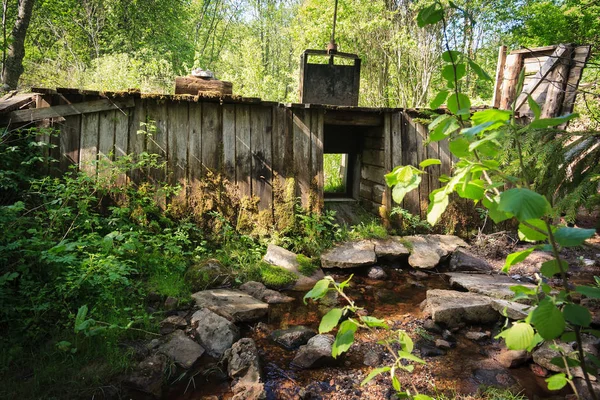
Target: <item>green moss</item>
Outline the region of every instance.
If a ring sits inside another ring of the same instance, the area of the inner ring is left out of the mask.
[[[412,252],[414,248],[413,244],[409,241],[403,238],[402,238],[399,240],[401,244],[409,250],[409,252]]]
[[[296,260],[299,264],[299,270],[303,275],[308,276],[312,276],[319,267],[315,261],[311,258],[305,256],[301,254],[297,255]]]
[[[169,296],[179,298],[187,298],[191,293],[190,285],[187,283],[182,274],[175,272],[177,273],[163,274],[158,274],[151,277],[148,283],[149,290],[165,296]]]
[[[261,280],[267,287],[274,288],[282,288],[290,285],[296,281],[297,277],[292,273],[282,268],[278,267],[262,262],[261,261],[259,268],[260,276]]]

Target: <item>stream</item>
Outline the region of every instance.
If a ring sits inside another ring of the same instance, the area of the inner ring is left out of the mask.
[[[354,344],[346,354],[329,366],[308,370],[299,370],[289,366],[296,352],[283,349],[268,338],[272,331],[299,325],[307,326],[317,331],[321,318],[336,302],[336,298],[327,298],[317,304],[304,305],[302,298],[305,292],[285,292],[295,298],[293,303],[271,305],[267,320],[241,326],[242,337],[250,337],[256,341],[261,359],[268,400],[307,399],[393,399],[389,375],[380,376],[363,387],[359,384],[373,368],[386,365],[391,359],[376,342],[391,335],[390,331],[379,330],[374,333],[363,330],[357,332]],[[500,323],[492,326],[465,326],[453,334],[456,345],[441,355],[433,357],[423,356],[426,364],[416,366],[412,374],[401,372],[399,378],[404,389],[414,389],[432,395],[443,393],[450,399],[458,394],[475,395],[482,385],[509,388],[532,399],[548,398],[565,393],[547,391],[544,379],[534,375],[528,364],[515,369],[505,369],[495,359],[504,347],[500,341],[493,338],[502,327]],[[357,271],[345,293],[371,315],[386,320],[392,330],[401,329],[406,331],[415,342],[415,352],[417,356],[426,349],[438,351],[429,339],[441,339],[441,335],[427,332],[423,327],[425,317],[420,307],[428,289],[448,289],[449,285],[443,276],[405,269],[385,268],[389,278],[383,281],[368,279],[366,271]],[[173,400],[230,399],[233,395],[228,381],[218,371],[203,371],[192,378],[172,386],[168,398]],[[467,339],[464,334],[469,331],[489,332],[491,337],[477,342]],[[349,273],[341,270],[331,275],[339,282],[348,278]],[[373,367],[364,364],[370,356],[378,361]]]

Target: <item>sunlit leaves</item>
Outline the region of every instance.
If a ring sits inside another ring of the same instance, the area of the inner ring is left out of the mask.
[[[461,93],[453,93],[448,97],[447,102],[448,109],[453,113],[459,115],[466,115],[470,114],[471,103],[469,97]]]
[[[550,390],[559,390],[566,386],[568,382],[568,381],[565,374],[563,373],[559,373],[550,377],[545,380],[547,382],[549,391]]]
[[[506,345],[508,349],[513,350],[523,350],[527,348],[534,339],[534,332],[533,328],[530,324],[523,322],[513,324],[510,328],[503,331],[497,335],[497,338],[501,337],[505,339]]]
[[[498,206],[498,210],[513,214],[519,221],[523,221],[540,218],[546,215],[550,209],[550,205],[545,197],[531,190],[523,188],[515,188],[504,192],[500,196],[500,201]]]
[[[343,314],[343,309],[337,308],[332,308],[328,313],[324,315],[319,326],[319,332],[320,334],[329,332],[336,327],[339,321]]]
[[[385,175],[386,182],[389,186],[393,186],[392,195],[393,200],[397,203],[401,203],[407,193],[417,188],[420,184],[422,171],[419,170],[411,166],[398,166],[390,173]]]
[[[453,140],[449,143],[449,149],[451,153],[455,156],[460,158],[469,157],[471,153],[469,149],[470,142],[464,137],[460,137]]]
[[[449,63],[457,63],[462,54],[460,51],[452,50],[448,50],[443,53],[442,54],[442,60]]]
[[[518,230],[519,239],[525,241],[534,242],[539,241],[546,240],[547,236],[547,231],[546,224],[543,220],[537,219],[532,219],[520,223]]]
[[[430,108],[434,110],[438,108],[445,102],[449,92],[448,90],[441,90],[441,91],[437,93],[436,97],[430,102]]]
[[[583,286],[579,286],[577,287],[576,288],[576,292],[577,292],[584,295],[589,298],[596,299],[600,299],[600,288],[595,287]]]
[[[550,298],[544,298],[536,308],[531,312],[531,322],[535,327],[538,332],[544,339],[549,340],[559,337],[563,332],[565,328],[565,320],[562,313]]]
[[[327,294],[331,280],[329,279],[320,279],[314,286],[310,291],[306,293],[303,299],[304,303],[307,304],[307,299],[311,299],[316,300],[323,298]]]
[[[552,259],[545,262],[541,265],[540,271],[542,275],[546,277],[551,278],[561,272],[560,265],[565,273],[568,269],[568,263],[562,260],[559,267],[559,264],[556,259]]]
[[[538,119],[529,124],[529,128],[534,129],[538,129],[552,127],[560,125],[569,121],[579,116],[576,112],[572,114],[569,114],[564,116],[552,118],[542,119]]]
[[[541,113],[541,109],[538,103],[533,99],[531,95],[528,94],[527,97],[528,103],[531,110],[534,114],[534,120],[536,120],[540,118]]]
[[[453,133],[459,130],[460,126],[455,116],[444,114],[436,118],[429,126],[429,140],[435,142],[445,139]]]
[[[367,376],[361,383],[361,386],[363,386],[377,376],[383,373],[390,371],[392,369],[389,367],[380,367],[382,368],[377,368],[371,371]]]
[[[422,8],[419,12],[417,16],[417,25],[421,28],[427,25],[431,25],[441,21],[444,15],[444,11],[441,5],[436,2],[427,7]]]
[[[443,213],[446,209],[449,203],[448,195],[444,189],[442,188],[431,192],[430,197],[430,203],[428,208],[427,219],[428,223],[432,226],[436,224]]]
[[[512,265],[516,264],[523,261],[533,252],[534,248],[533,247],[522,251],[515,252],[508,255],[506,259],[505,264],[502,269],[503,272],[508,272],[508,271]]]
[[[354,341],[354,335],[357,329],[358,329],[358,325],[354,321],[350,320],[346,320],[341,323],[339,329],[332,347],[332,356],[335,358],[348,350]]]
[[[436,165],[441,165],[441,161],[438,159],[427,159],[423,161],[418,165],[423,169],[429,166]]]
[[[469,65],[473,71],[479,78],[484,80],[487,81],[493,81],[493,80],[488,73],[484,70],[476,63],[473,60],[469,59],[468,60]]]
[[[445,65],[442,70],[442,77],[448,81],[457,81],[463,78],[466,74],[466,65],[462,63],[457,64],[453,64]]]

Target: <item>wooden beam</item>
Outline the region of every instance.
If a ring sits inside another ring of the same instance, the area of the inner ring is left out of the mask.
[[[64,117],[68,116],[114,110],[120,110],[134,107],[135,104],[132,98],[118,100],[104,99],[74,104],[69,104],[37,109],[30,109],[11,112],[0,120],[0,124],[32,122],[52,118]]]
[[[327,111],[325,114],[324,123],[327,125],[338,125],[361,126],[381,126],[383,123],[383,114],[351,111]]]
[[[511,52],[510,54],[532,54],[540,52],[551,51],[556,49],[558,45],[552,45],[548,46],[532,48],[525,48],[512,51]]]
[[[507,46],[500,46],[499,50],[497,67],[495,85],[493,97],[492,106],[497,108],[500,106],[501,94],[503,79],[504,75],[504,71],[507,55]]]

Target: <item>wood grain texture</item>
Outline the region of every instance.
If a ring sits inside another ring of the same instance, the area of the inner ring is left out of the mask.
[[[227,179],[231,182],[235,182],[236,164],[235,148],[236,144],[236,106],[232,104],[223,105],[223,169],[226,180]]]
[[[504,70],[506,62],[507,52],[507,46],[500,46],[499,48],[495,84],[492,102],[492,106],[497,108],[500,106],[500,102],[502,90],[502,86],[504,74]]]
[[[236,182],[241,196],[250,197],[252,194],[252,180],[251,176],[252,168],[251,138],[250,115],[250,106],[244,105],[236,105],[236,143],[235,147],[236,151]]]
[[[416,130],[412,124],[412,120],[408,115],[404,114],[403,116],[402,145],[403,165],[409,165],[418,166],[418,164]],[[411,213],[415,215],[420,215],[420,207],[419,190],[413,190],[406,195],[403,202],[403,207]]]
[[[146,151],[146,143],[147,135],[145,134],[147,129],[146,122],[146,100],[142,99],[136,99],[135,103],[135,107],[128,110],[129,118],[127,153],[136,156],[136,159],[142,153]],[[129,179],[140,183],[142,176],[142,171],[138,170],[133,170],[128,173]]]
[[[183,206],[187,206],[187,188],[188,168],[189,164],[188,159],[189,129],[189,103],[185,102],[171,102],[167,104],[168,112],[168,125],[167,129],[168,133],[168,164],[167,162],[169,183],[173,185],[179,185],[181,189],[177,196],[173,199],[173,205]]]
[[[311,192],[315,197],[312,211],[321,212],[324,207],[323,197],[324,199],[324,173],[323,169],[324,163],[324,115],[323,110],[314,109],[316,110],[312,110],[311,125],[311,179],[312,187]]]
[[[268,208],[272,208],[272,200],[273,196],[272,183],[272,113],[270,108],[264,107],[254,109],[251,115],[251,141],[252,165],[252,195],[260,198],[259,210],[263,210]]]
[[[99,113],[91,113],[89,114],[82,115],[81,134],[81,148],[79,153],[80,159],[79,158],[80,169],[86,173],[95,175],[96,171],[96,163],[98,151],[98,140],[99,118]]]
[[[99,113],[98,145],[98,174],[106,177],[110,175],[114,153],[115,118],[115,111],[104,111]]]
[[[296,193],[301,199],[302,206],[308,209],[310,206],[310,191],[311,173],[310,169],[311,161],[311,134],[310,130],[311,124],[311,114],[310,110],[305,110],[299,109],[294,111],[293,120],[294,168],[296,179]]]
[[[147,101],[147,125],[148,123],[147,149],[148,153],[158,155],[160,161],[167,161],[168,151],[168,146],[167,142],[168,136],[168,112],[165,102]],[[159,168],[152,168],[148,173],[151,180],[158,184],[165,182],[167,177],[167,166]]]
[[[427,138],[427,127],[413,120],[412,121],[413,126],[414,124],[417,150],[417,168],[418,164],[427,159],[427,150],[425,146]],[[429,180],[427,175],[424,175],[419,186],[419,205],[421,218],[426,218],[427,209],[430,190],[429,185]]]
[[[509,54],[506,59],[505,69],[503,74],[502,91],[501,99],[499,109],[509,109],[516,96],[515,92],[518,81],[518,77],[522,67],[523,59],[523,54]]]
[[[190,189],[190,192],[194,192],[199,185],[201,180],[204,175],[202,159],[202,103],[190,103],[188,111],[189,134],[188,153],[188,185]]]
[[[81,128],[81,116],[70,116],[65,118],[65,121],[59,125],[60,133],[59,132],[60,144],[60,167],[61,171],[66,171],[73,165],[77,165],[79,162],[80,140]]]
[[[216,103],[203,102],[202,107],[202,162],[204,167],[216,173],[223,173],[223,141],[222,118],[222,109],[220,105]]]
[[[273,170],[275,179],[277,179],[282,186],[285,182],[285,179],[293,176],[293,138],[291,125],[293,116],[292,111],[284,107],[273,107]]]

